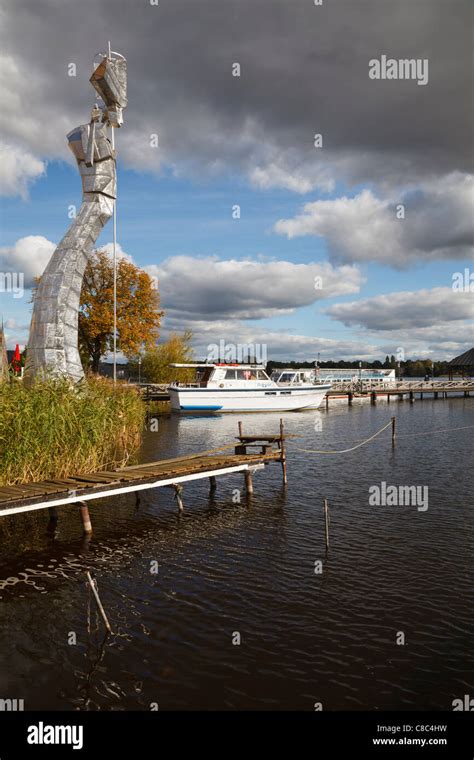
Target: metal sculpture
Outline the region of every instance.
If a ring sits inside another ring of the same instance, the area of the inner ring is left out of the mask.
[[[103,101],[93,106],[89,123],[76,128],[67,135],[68,144],[76,159],[82,182],[83,195],[80,210],[53,254],[40,280],[35,296],[28,345],[25,379],[30,385],[38,375],[52,374],[65,376],[75,382],[82,381],[84,374],[78,348],[78,319],[82,282],[89,255],[101,231],[113,214],[116,195],[116,156],[114,147],[113,130],[123,124],[123,110],[127,104],[127,65],[124,57],[110,51],[99,54],[100,60],[89,80]],[[107,127],[112,127],[111,141],[107,134]]]

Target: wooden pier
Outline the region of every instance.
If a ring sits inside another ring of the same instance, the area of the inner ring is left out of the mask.
[[[401,401],[407,398],[412,404],[415,400],[417,395],[422,400],[425,395],[437,399],[447,399],[450,394],[460,394],[464,397],[469,397],[474,391],[474,379],[453,381],[404,381],[382,385],[366,382],[342,382],[334,383],[330,391],[325,398],[326,409],[328,409],[330,399],[347,399],[348,405],[352,405],[354,400],[363,398],[370,399],[371,403],[375,404],[379,398],[385,398],[388,403],[393,396]]]
[[[174,490],[179,511],[183,512],[183,483],[209,478],[211,495],[216,490],[218,477],[243,472],[247,493],[253,493],[253,474],[274,461],[282,464],[283,482],[287,482],[286,465],[285,438],[282,421],[280,421],[280,432],[274,435],[244,435],[240,422],[237,442],[221,447],[220,453],[212,453],[219,449],[135,466],[37,482],[0,487],[0,517],[45,509],[49,509],[50,521],[57,521],[56,507],[74,505],[79,508],[84,533],[91,533],[92,529],[88,506],[88,501],[135,492],[138,503],[140,491],[168,486]],[[234,452],[221,450],[234,448]]]

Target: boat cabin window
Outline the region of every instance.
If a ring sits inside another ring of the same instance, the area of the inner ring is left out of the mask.
[[[239,369],[241,370],[237,370],[237,379],[242,380],[254,380],[256,379],[255,374],[255,372],[251,370],[247,370]]]
[[[259,370],[250,368],[248,369],[231,369],[226,370],[225,380],[243,380],[247,381],[262,380],[268,380],[269,378],[263,370]]]

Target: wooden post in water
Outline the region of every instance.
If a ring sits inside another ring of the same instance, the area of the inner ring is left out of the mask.
[[[281,459],[283,475],[283,482],[285,486],[288,482],[287,478],[286,455],[286,451],[284,439],[284,425],[283,420],[284,419],[280,418],[280,445]]]
[[[409,396],[410,403],[414,403],[415,399],[414,392],[415,391],[411,390],[410,389]]]
[[[391,419],[392,425],[392,446],[396,445],[395,444],[396,438],[396,418],[394,415]]]
[[[184,506],[182,498],[183,486],[179,484],[173,484],[173,487],[175,491],[175,498],[178,505],[178,508],[180,513],[184,512]]]
[[[47,532],[50,533],[54,533],[57,527],[58,519],[58,515],[56,507],[50,507],[48,509],[49,521],[48,519]]]
[[[253,487],[252,472],[248,471],[244,471],[244,475],[246,491],[247,494],[253,494]],[[238,422],[239,436],[242,437],[243,435],[243,426],[241,421]],[[240,448],[240,453],[246,453],[246,447]],[[242,440],[240,440],[240,444],[242,445]]]
[[[377,397],[376,395],[376,391],[372,391],[371,394],[371,402],[372,404],[376,404]]]
[[[327,392],[326,394],[326,398],[325,396],[326,404],[326,411],[328,411],[329,405],[329,396]]]
[[[246,490],[248,494],[253,494],[254,490],[253,485],[252,472],[249,470],[245,471],[244,471]]]
[[[80,509],[80,513],[83,529],[84,534],[92,534],[92,527],[88,507],[87,503],[83,501],[78,502]]]
[[[86,572],[87,579],[92,590],[99,610],[104,622],[106,628],[108,633],[112,633],[112,630],[106,614],[100,599],[98,592],[97,584],[96,580],[92,578],[89,571]]]
[[[353,402],[353,392],[349,391],[348,394],[348,405],[351,406]]]
[[[211,476],[209,479],[210,485],[210,495],[214,494],[217,488],[217,483],[216,478],[215,476]]]
[[[327,499],[324,499],[324,504],[325,526],[325,539],[326,551],[330,550],[329,549],[329,511]]]

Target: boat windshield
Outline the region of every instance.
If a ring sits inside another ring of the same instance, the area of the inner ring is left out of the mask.
[[[272,379],[280,383],[292,383],[296,378],[296,372],[284,372],[282,373],[275,373],[272,375]]]

